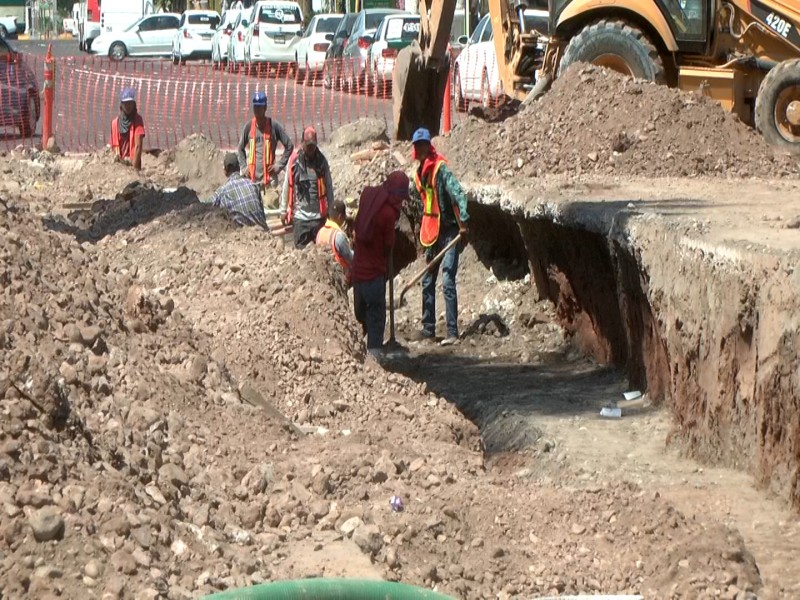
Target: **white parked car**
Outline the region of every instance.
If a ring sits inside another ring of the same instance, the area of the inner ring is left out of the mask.
[[[418,38],[420,25],[420,15],[391,15],[384,18],[375,33],[372,43],[369,48],[366,66],[367,89],[376,92],[385,92],[392,81],[392,73],[398,52]]]
[[[297,2],[282,0],[273,1],[258,1],[254,5],[249,19],[249,23],[245,37],[245,66],[251,69],[259,64],[292,64],[295,59],[295,47],[299,41],[302,30],[303,16],[301,8]]]
[[[484,108],[494,106],[503,94],[502,85],[500,81],[493,38],[493,32],[489,13],[481,19],[468,41],[463,39],[458,40],[466,44],[455,61],[453,88],[459,110],[466,110],[470,101],[479,101]],[[534,29],[542,33],[548,33],[549,16],[547,10],[525,10],[524,16],[526,31]],[[543,51],[546,42],[543,38],[540,44]]]
[[[187,10],[181,16],[179,26],[172,43],[172,57],[174,64],[190,59],[211,59],[212,40],[221,20],[219,15],[216,11],[200,10]]]
[[[330,43],[327,37],[335,32],[343,16],[339,14],[316,14],[303,33],[296,47],[295,60],[296,77],[298,82],[305,80],[309,85],[313,84],[323,69],[326,53]]]
[[[228,70],[232,72],[238,71],[239,67],[244,64],[245,56],[244,47],[245,49],[245,38],[249,20],[250,11],[246,9],[240,12],[235,21],[233,27],[228,43],[227,62],[228,60]]]
[[[211,60],[215,67],[220,66],[227,61],[230,38],[236,21],[242,10],[236,9],[229,9],[224,12],[220,23],[216,30],[212,39],[212,47]]]
[[[163,14],[149,15],[141,18],[125,29],[120,31],[104,31],[92,41],[91,52],[100,55],[107,55],[113,60],[121,60],[128,56],[169,56],[171,52],[172,42],[180,20],[180,15],[172,13],[161,13]]]

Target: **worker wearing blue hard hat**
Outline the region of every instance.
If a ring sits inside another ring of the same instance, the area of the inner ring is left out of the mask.
[[[266,115],[268,102],[266,94],[262,91],[256,91],[252,98],[253,117],[248,124],[244,126],[238,148],[238,156],[241,172],[251,180],[265,188],[269,186],[271,180],[276,180],[281,171],[285,169],[294,148],[292,141],[281,124]],[[276,164],[276,149],[279,142],[283,147],[283,153],[281,158]]]
[[[143,147],[143,139],[145,135],[145,125],[142,117],[138,112],[135,89],[131,88],[124,88],[120,96],[120,113],[111,123],[111,146],[116,158],[121,161],[129,162],[135,169],[140,170],[141,166]]]
[[[433,147],[431,132],[425,128],[418,128],[412,136],[413,158],[420,163],[414,175],[414,188],[410,196],[422,204],[423,213],[420,231],[420,238],[428,263],[443,250],[447,250],[440,264],[431,267],[423,278],[422,330],[418,336],[420,340],[434,340],[436,335],[436,282],[441,265],[442,273],[442,286],[446,311],[446,337],[441,341],[443,346],[457,343],[459,338],[456,278],[460,253],[467,240],[469,219],[466,196],[460,184],[448,166],[445,158]],[[460,235],[460,241],[450,245]]]

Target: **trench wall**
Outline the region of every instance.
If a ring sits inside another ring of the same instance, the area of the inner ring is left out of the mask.
[[[795,272],[796,257],[772,255],[762,251],[710,245],[698,237],[690,237],[652,215],[640,215],[615,208],[599,212],[596,205],[551,205],[513,200],[494,189],[473,191],[473,200],[482,206],[482,232],[510,253],[521,245],[528,256],[532,280],[540,296],[554,302],[558,318],[584,352],[604,364],[612,364],[627,370],[631,388],[647,390],[652,400],[668,405],[676,423],[670,441],[683,443],[691,454],[702,460],[750,471],[761,483],[800,508],[800,273]],[[516,222],[516,232],[509,233],[508,220]]]

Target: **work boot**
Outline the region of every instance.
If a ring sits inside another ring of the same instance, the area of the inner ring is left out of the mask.
[[[440,345],[444,347],[445,346],[450,346],[457,345],[459,342],[459,338],[456,336],[448,336],[440,342]]]

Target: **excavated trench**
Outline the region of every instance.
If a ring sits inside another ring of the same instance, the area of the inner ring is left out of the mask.
[[[575,348],[602,367],[584,368],[557,362],[536,367],[438,356],[400,369],[454,401],[482,430],[487,451],[518,450],[538,437],[530,406],[537,403],[551,414],[573,414],[598,405],[626,388],[646,391],[652,403],[664,405],[671,413],[675,424],[669,439],[703,462],[748,470],[764,485],[800,509],[800,393],[798,308],[799,286],[791,268],[784,269],[772,257],[769,262],[721,247],[713,248],[650,219],[641,219],[614,206],[607,215],[575,204],[555,210],[544,205],[522,208],[498,197],[496,191],[473,193],[471,236],[478,258],[500,278],[517,279],[529,271],[536,295],[553,303],[559,324],[567,331]]]

